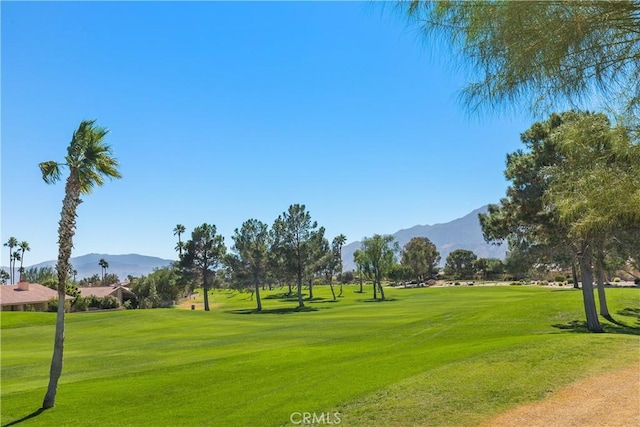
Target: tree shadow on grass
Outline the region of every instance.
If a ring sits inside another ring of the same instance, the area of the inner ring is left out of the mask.
[[[36,417],[45,411],[45,409],[41,408],[39,408],[39,409],[28,415],[22,418],[3,425],[2,427],[7,427],[16,425],[28,420]]]
[[[264,300],[278,300],[282,302],[288,302],[297,301],[297,294],[294,292],[290,294],[287,292],[283,292],[283,293],[268,295],[262,298]],[[306,299],[307,295],[308,294],[303,293],[302,295],[303,299]]]
[[[357,300],[361,302],[371,303],[375,303],[390,302],[398,300],[395,298],[387,298],[384,300],[378,298],[376,299],[371,298],[369,299],[363,299]]]
[[[309,312],[319,311],[317,308],[310,307],[304,306],[306,307],[286,307],[270,309],[265,309],[258,311],[255,309],[244,309],[230,310],[226,312],[236,314],[241,314],[245,315],[250,314],[258,315],[267,314],[280,314],[278,315],[300,313]]]
[[[617,314],[624,316],[634,317],[639,324],[640,322],[640,308],[634,308],[628,307],[618,311]]]
[[[602,324],[605,333],[621,334],[640,335],[640,328],[631,326],[611,318],[607,318],[614,324]],[[555,324],[550,326],[565,331],[573,333],[593,333],[588,330],[586,321],[573,320],[565,324]]]

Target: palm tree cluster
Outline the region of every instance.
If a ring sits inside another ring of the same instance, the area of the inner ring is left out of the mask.
[[[16,277],[15,273],[16,267],[16,262],[20,260],[20,265],[17,271],[22,274],[24,271],[24,267],[23,267],[25,252],[30,251],[31,249],[27,241],[23,241],[19,242],[16,238],[12,236],[8,240],[4,245],[4,246],[9,248],[9,276],[10,284],[14,284],[16,281]],[[15,252],[13,248],[17,248]],[[19,275],[18,279],[22,278]]]

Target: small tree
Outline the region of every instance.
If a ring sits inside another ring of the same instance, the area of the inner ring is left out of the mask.
[[[181,261],[183,267],[196,273],[200,277],[204,295],[204,307],[205,311],[210,311],[208,292],[213,281],[215,272],[226,252],[223,236],[216,233],[216,226],[205,223],[200,226],[196,227],[192,233],[191,238],[186,244],[186,251]]]
[[[451,252],[446,259],[445,270],[446,274],[451,275],[457,279],[468,278],[472,278],[474,274],[474,264],[477,258],[477,256],[471,251],[462,249],[458,249]]]
[[[245,277],[251,281],[256,297],[256,309],[258,312],[262,310],[262,305],[260,295],[260,285],[266,279],[269,257],[268,249],[270,245],[268,226],[260,221],[253,219],[249,219],[243,223],[240,229],[236,228],[233,236],[234,244],[232,248],[237,254],[229,263],[238,278]]]
[[[399,250],[397,242],[394,242],[394,237],[390,235],[383,236],[375,233],[371,238],[364,238],[362,242],[362,251],[364,255],[365,265],[364,269],[370,272],[373,279],[374,295],[374,299],[376,299],[375,289],[380,292],[381,300],[385,300],[384,290],[381,284],[382,279],[386,276],[392,267],[395,261],[395,253]]]
[[[305,307],[302,296],[302,286],[306,271],[312,261],[312,240],[317,227],[317,222],[311,220],[310,214],[306,209],[305,205],[295,204],[289,207],[288,211],[282,213],[275,221],[273,226],[274,234],[274,244],[277,248],[277,251],[282,255],[286,268],[292,273],[296,280],[297,288],[297,296],[299,308]]]
[[[426,237],[414,237],[404,246],[402,254],[402,264],[408,266],[412,270],[417,281],[421,282],[430,278],[435,274],[435,271],[440,260],[440,254],[437,250],[435,245]]]

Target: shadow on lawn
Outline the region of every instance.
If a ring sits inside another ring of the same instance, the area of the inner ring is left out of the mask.
[[[291,314],[303,312],[309,312],[318,311],[318,308],[308,307],[306,306],[301,308],[299,307],[287,307],[271,309],[264,309],[258,312],[254,309],[240,309],[227,311],[228,313],[237,314],[244,314],[242,315],[251,314],[259,315],[266,314],[280,314],[278,315],[287,314]]]
[[[287,291],[282,293],[269,295],[262,298],[264,300],[272,300],[276,299],[285,302],[297,301],[297,296],[296,292],[292,292],[290,295]],[[303,299],[306,299],[307,295],[308,294],[303,293],[302,295]]]
[[[614,324],[602,324],[605,333],[622,334],[640,335],[640,328],[638,327],[630,326],[611,317],[606,319]],[[576,333],[590,333],[587,327],[587,323],[584,321],[574,320],[565,324],[555,324],[550,326],[565,331]]]
[[[395,298],[387,298],[384,300],[378,298],[376,299],[371,298],[369,299],[363,299],[357,300],[361,302],[373,303],[390,302],[398,300]]]
[[[41,408],[39,408],[39,409],[28,415],[22,418],[3,425],[2,427],[7,427],[19,424],[23,422],[36,417],[45,411],[45,409]]]

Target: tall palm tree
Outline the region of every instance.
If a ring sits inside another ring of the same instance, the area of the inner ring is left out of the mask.
[[[177,235],[178,239],[178,244],[176,245],[176,249],[177,251],[178,249],[180,258],[182,258],[182,251],[184,247],[184,245],[182,241],[181,240],[181,234],[185,232],[185,226],[181,224],[177,224],[173,231],[174,232],[174,236]]]
[[[30,247],[28,242],[27,241],[23,241],[18,244],[21,251],[20,265],[19,272],[21,273],[21,277],[19,278],[22,278],[22,274],[24,271],[23,264],[25,251],[30,251]]]
[[[339,296],[343,296],[343,286],[342,271],[343,267],[342,260],[342,248],[346,242],[347,238],[344,234],[340,234],[334,238],[333,243],[334,246],[337,250],[337,261],[339,266],[341,279],[340,282],[340,289]]]
[[[9,267],[10,281],[12,285],[14,282],[14,277],[13,264],[14,266],[13,248],[14,248],[18,246],[18,240],[14,237],[10,237],[6,243],[4,243],[4,246],[9,248],[9,256],[10,260]]]
[[[44,181],[48,184],[52,184],[62,179],[62,168],[66,166],[69,170],[69,174],[66,180],[61,217],[58,230],[58,257],[56,266],[58,277],[58,305],[56,323],[54,347],[50,371],[50,378],[46,394],[44,398],[42,408],[47,409],[54,406],[58,383],[62,370],[64,339],[64,306],[66,285],[70,259],[76,227],[76,212],[78,205],[82,202],[81,196],[90,194],[93,188],[104,184],[105,177],[113,179],[122,177],[117,169],[119,165],[116,159],[112,157],[112,148],[104,143],[104,138],[109,130],[95,125],[95,120],[85,120],[80,123],[78,129],[74,132],[63,163],[48,161],[39,164]]]
[[[106,270],[108,269],[109,265],[109,263],[104,259],[100,259],[98,264],[101,268],[102,278],[103,285],[105,285],[104,281],[105,281]]]

